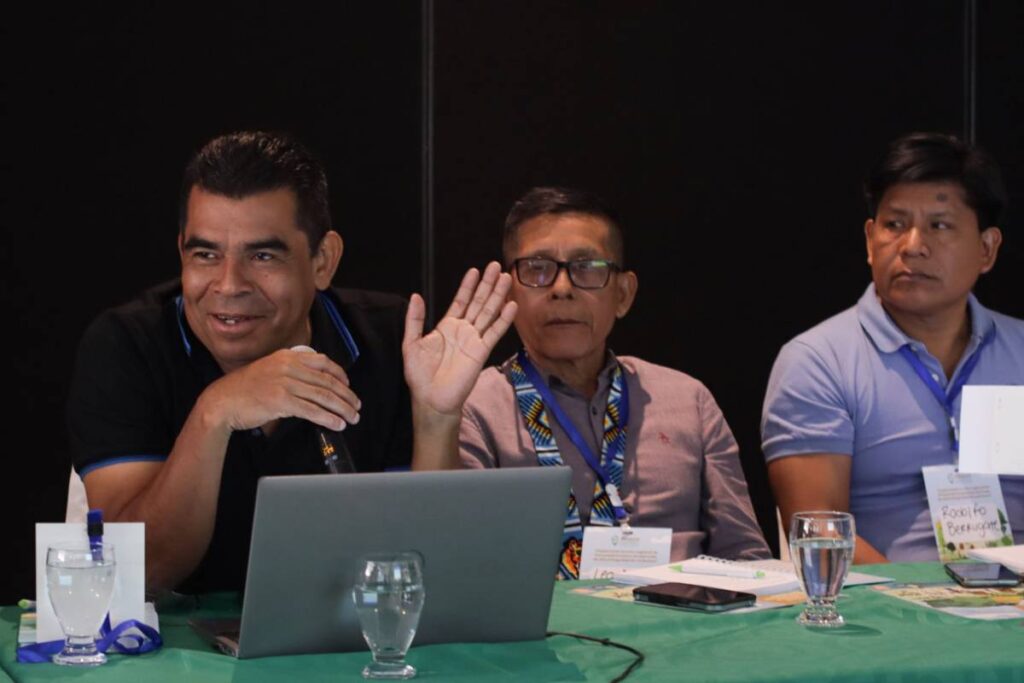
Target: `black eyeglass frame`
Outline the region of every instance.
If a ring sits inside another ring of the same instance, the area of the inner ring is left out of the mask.
[[[509,269],[515,271],[517,279],[523,286],[531,288],[544,288],[553,286],[561,270],[565,269],[572,285],[580,289],[596,290],[605,288],[609,283],[612,272],[622,272],[622,267],[615,262],[605,259],[577,259],[570,261],[559,261],[550,258],[537,256],[533,257],[525,257],[514,260]],[[539,262],[554,264],[556,268],[550,282],[546,284],[531,284],[524,282],[520,270],[520,264],[526,262]],[[573,267],[577,264],[600,264],[607,267],[603,283],[599,285],[582,285],[577,282]]]

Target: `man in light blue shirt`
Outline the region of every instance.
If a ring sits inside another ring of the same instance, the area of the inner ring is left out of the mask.
[[[772,370],[762,416],[762,439],[772,487],[785,521],[798,510],[823,509],[849,510],[855,514],[858,536],[855,562],[932,561],[938,559],[921,467],[955,463],[961,384],[1024,384],[1024,322],[986,309],[970,293],[978,277],[993,268],[1002,239],[998,223],[1006,197],[996,165],[986,154],[949,136],[918,133],[897,139],[864,185],[870,215],[864,226],[873,281],[856,305],[800,335],[783,347]],[[999,478],[1016,543],[1024,543],[1024,476]]]

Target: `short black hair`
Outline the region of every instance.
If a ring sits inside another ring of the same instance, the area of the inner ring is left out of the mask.
[[[239,200],[263,192],[286,188],[295,192],[297,207],[296,224],[307,236],[311,252],[315,250],[331,227],[326,174],[321,164],[308,149],[288,134],[259,131],[242,131],[219,136],[206,144],[192,157],[184,172],[179,203],[179,229],[183,234],[187,218],[188,200],[193,187],[198,187],[208,192]]]
[[[991,156],[978,147],[966,144],[954,136],[930,132],[916,132],[901,137],[890,143],[886,154],[871,171],[864,184],[864,194],[870,217],[876,217],[879,203],[884,194],[891,186],[902,183],[937,182],[949,182],[959,184],[964,190],[965,202],[975,212],[980,230],[999,225],[1007,203],[1007,195],[999,167]]]
[[[524,223],[538,216],[549,214],[560,214],[577,213],[600,218],[609,226],[609,248],[611,256],[620,267],[624,267],[624,244],[622,232],[616,211],[596,194],[578,189],[559,187],[533,187],[514,203],[505,220],[503,232],[503,255],[506,267],[510,266],[517,245],[518,229]]]

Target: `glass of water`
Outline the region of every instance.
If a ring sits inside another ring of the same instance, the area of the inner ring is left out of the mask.
[[[405,655],[415,635],[424,601],[425,594],[422,573],[422,558],[418,552],[409,551],[396,553],[367,555],[360,560],[358,573],[353,588],[353,597],[364,637],[372,653],[373,661],[361,672],[365,679],[407,679],[416,676],[416,669],[405,662]]]
[[[843,618],[836,609],[835,604],[852,562],[856,535],[854,519],[850,513],[835,511],[797,512],[792,519],[789,538],[791,555],[796,571],[808,599],[806,607],[797,619],[800,624],[817,627],[840,627],[844,625]]]
[[[46,580],[49,599],[65,636],[64,648],[52,658],[56,664],[78,666],[96,666],[106,662],[106,656],[96,648],[96,637],[112,601],[115,579],[115,558],[113,545],[101,544],[92,547],[83,544],[79,545],[48,547],[46,561]]]

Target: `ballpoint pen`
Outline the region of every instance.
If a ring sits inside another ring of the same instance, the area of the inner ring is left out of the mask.
[[[103,544],[103,515],[102,510],[97,509],[93,510],[89,510],[87,514],[87,533],[92,557],[94,561],[101,561],[103,557],[102,542]]]

